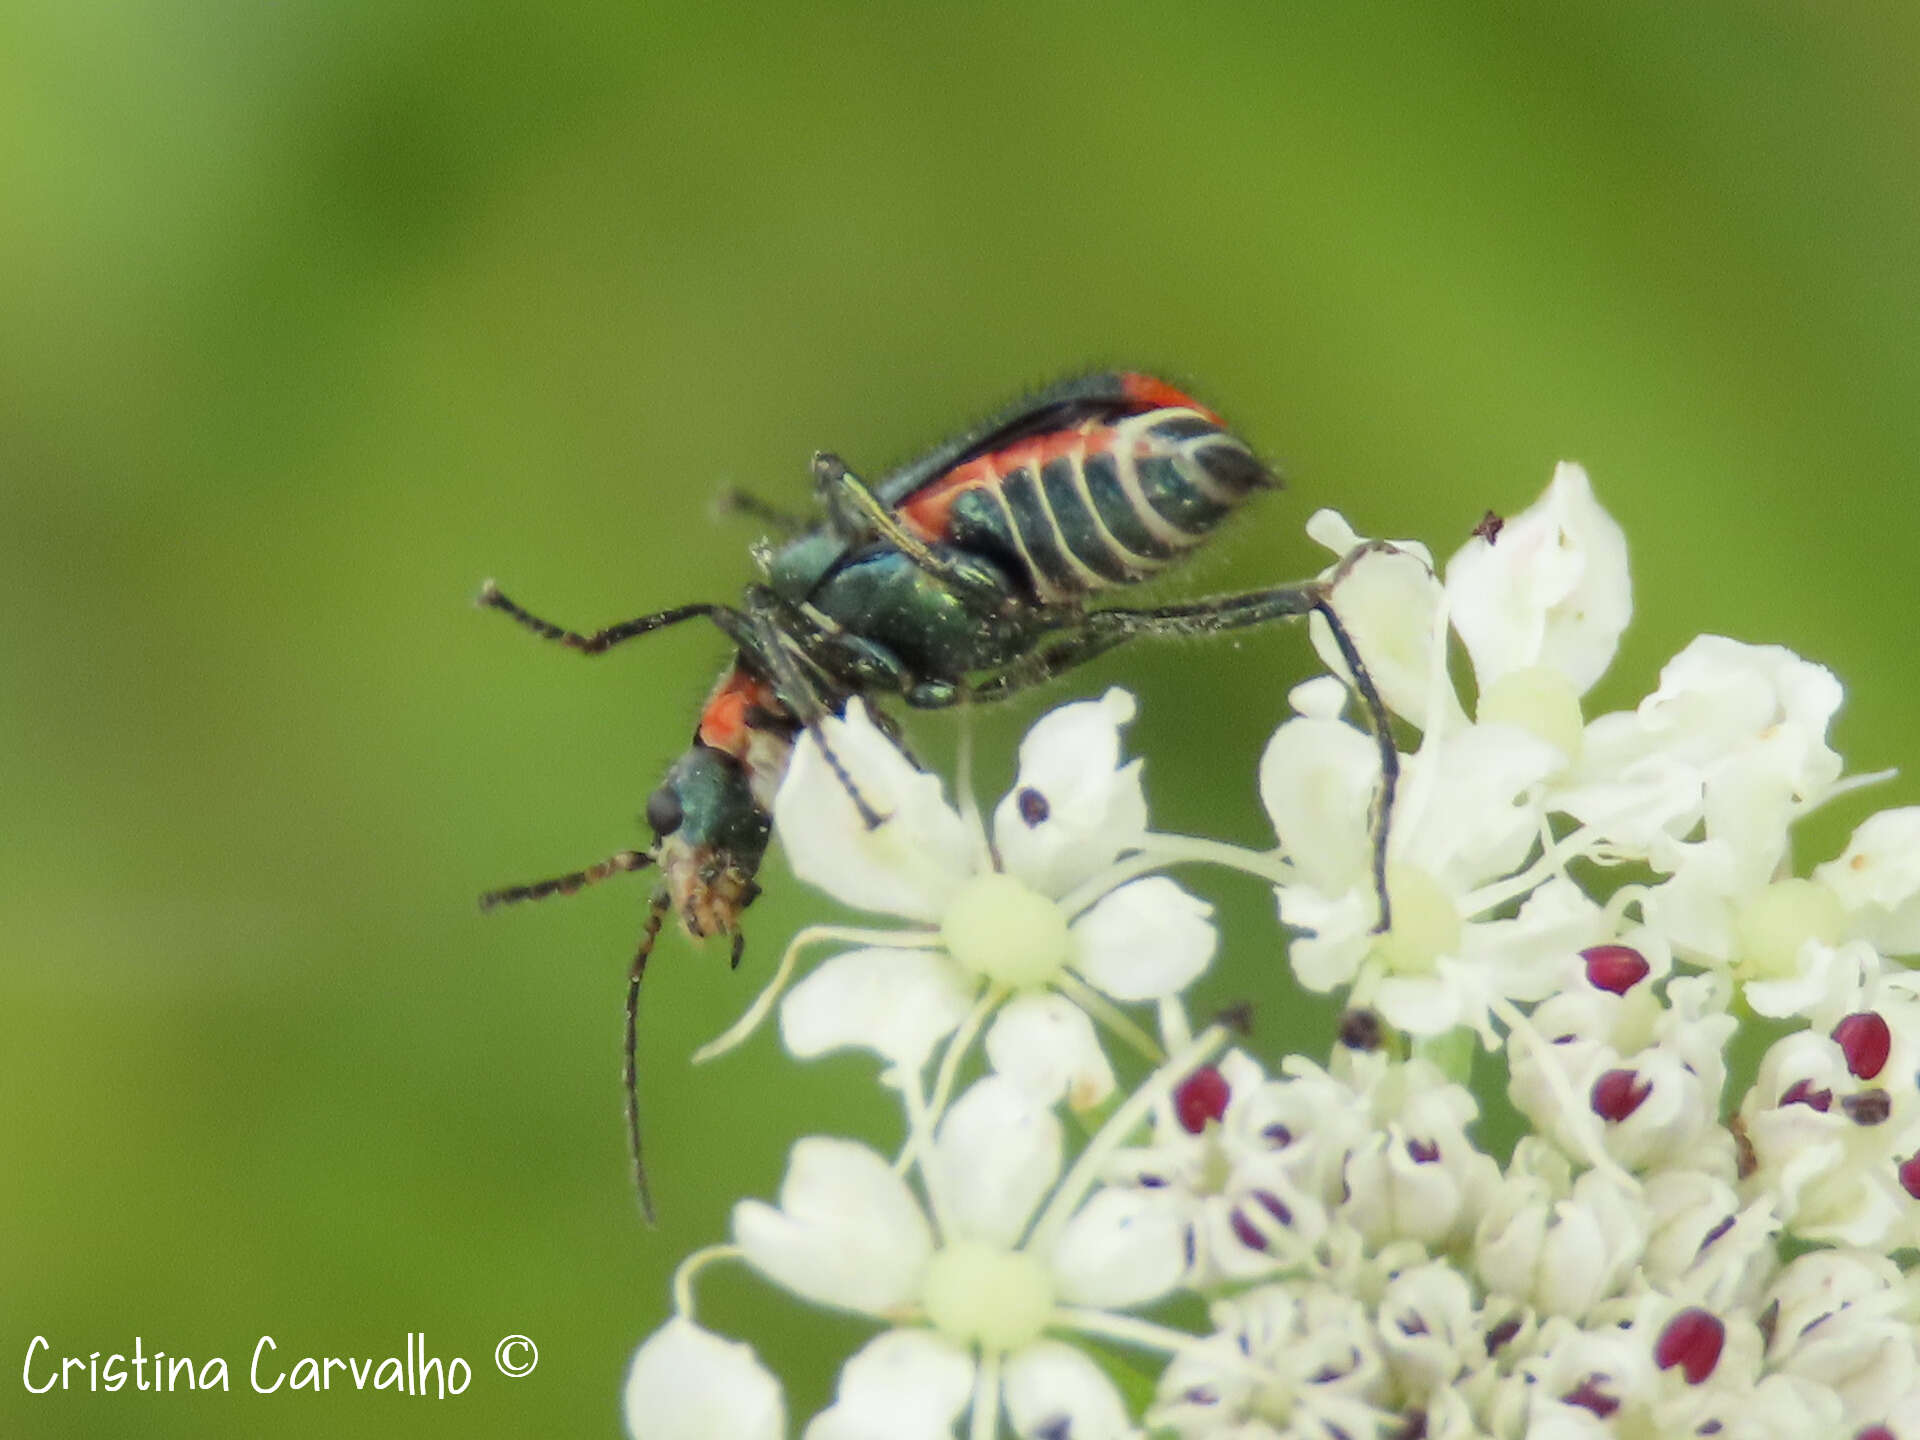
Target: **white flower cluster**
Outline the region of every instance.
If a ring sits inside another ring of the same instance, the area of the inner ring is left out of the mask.
[[[1257,782],[1280,844],[1264,853],[1150,830],[1139,771],[1120,744],[1134,701],[1120,691],[1055,710],[1026,737],[1016,784],[984,825],[962,779],[956,811],[855,703],[827,732],[841,764],[886,823],[869,831],[813,743],[801,744],[775,813],[794,870],[837,900],[907,921],[906,929],[817,928],[797,936],[768,991],[709,1054],[729,1048],[774,1010],[796,1058],[852,1046],[875,1052],[906,1116],[897,1154],[826,1135],[797,1140],[777,1204],[739,1202],[732,1239],[682,1266],[673,1318],[639,1348],[626,1390],[627,1423],[638,1440],[771,1440],[789,1433],[781,1387],[748,1349],[695,1324],[691,1280],[704,1263],[737,1258],[794,1295],[877,1323],[804,1440],[1109,1440],[1149,1434],[1192,1440],[1466,1440],[1605,1436],[1920,1437],[1920,1285],[1908,1268],[1920,1229],[1920,977],[1896,959],[1920,952],[1920,808],[1873,815],[1838,857],[1796,876],[1788,836],[1797,818],[1853,786],[1827,736],[1842,693],[1832,674],[1783,650],[1706,636],[1686,647],[1636,709],[1583,721],[1580,698],[1607,667],[1630,611],[1625,541],[1576,467],[1562,466],[1541,502],[1503,526],[1490,520],[1437,576],[1420,545],[1375,547],[1342,572],[1335,601],[1383,698],[1413,735],[1386,841],[1391,928],[1380,931],[1371,816],[1381,769],[1375,741],[1347,719],[1338,650],[1316,636],[1333,675],[1301,685],[1259,764]],[[1243,1054],[1219,1024],[1195,1031],[1181,997],[1217,949],[1210,908],[1158,871],[1198,861],[1237,868],[1272,883],[1296,979],[1353,1007],[1328,1065]],[[1470,1078],[1506,1096],[1532,1129],[1507,1156],[1482,1150]],[[1772,1041],[1753,1076],[1729,1071],[1728,1044],[1739,1030]],[[1309,531],[1341,557],[1363,542],[1326,511]],[[1472,663],[1472,717],[1449,676],[1454,636]],[[788,989],[803,948],[845,947]]]

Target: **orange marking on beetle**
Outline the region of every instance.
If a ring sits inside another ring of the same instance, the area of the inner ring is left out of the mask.
[[[751,739],[750,712],[777,709],[777,701],[769,684],[736,666],[723,677],[703,707],[696,737],[698,742],[744,760]]]
[[[1224,423],[1219,415],[1167,382],[1139,372],[1126,372],[1121,376],[1123,389],[1129,400],[1144,409],[1165,408],[1183,408],[1193,410],[1211,422],[1224,427]]]

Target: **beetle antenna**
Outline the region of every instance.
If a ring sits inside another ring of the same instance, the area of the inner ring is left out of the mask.
[[[650,1228],[656,1224],[656,1216],[643,1162],[640,1121],[637,1094],[637,1019],[640,988],[649,958],[671,903],[670,893],[664,888],[655,891],[629,973],[625,1011],[623,1070],[626,1117],[634,1183],[642,1217]]]
[[[556,895],[568,895],[618,874],[641,870],[656,862],[652,851],[621,851],[595,865],[559,876],[530,883],[506,887],[487,892],[479,898],[480,910],[486,911],[500,905],[543,899]]]

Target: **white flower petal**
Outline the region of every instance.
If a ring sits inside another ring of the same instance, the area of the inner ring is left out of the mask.
[[[1624,531],[1595,501],[1587,475],[1579,465],[1562,462],[1542,499],[1504,524],[1493,542],[1476,536],[1449,561],[1445,578],[1452,622],[1469,651],[1482,693],[1502,676],[1532,666],[1545,666],[1564,674],[1583,694],[1609,666],[1632,609]]]
[[[804,1440],[952,1440],[954,1423],[968,1406],[974,1379],[974,1362],[962,1348],[926,1330],[890,1330],[877,1336],[851,1358],[841,1372],[835,1403],[817,1416],[804,1431]]]
[[[1371,737],[1351,726],[1332,719],[1302,718],[1285,721],[1272,736],[1261,758],[1258,781],[1260,796],[1288,858],[1307,883],[1331,896],[1368,883],[1371,854],[1371,806],[1380,776],[1379,751]]]
[[[1119,1001],[1141,1001],[1174,996],[1207,968],[1218,942],[1211,920],[1212,907],[1164,876],[1149,876],[1130,882],[1110,892],[1071,925],[1076,969],[1087,982]]]
[[[1815,869],[1815,876],[1838,896],[1851,914],[1854,927],[1887,954],[1904,956],[1920,953],[1920,807],[1906,807],[1876,813],[1857,826],[1842,856]]]
[[[625,1384],[623,1406],[628,1434],[638,1440],[786,1440],[785,1403],[778,1380],[757,1361],[751,1346],[722,1338],[676,1316],[639,1346]]]
[[[1337,584],[1331,602],[1386,706],[1422,729],[1432,728],[1428,711],[1435,694],[1436,658],[1435,616],[1443,594],[1424,546],[1396,540],[1394,550],[1379,550],[1363,555]],[[1316,612],[1309,617],[1310,634],[1316,650],[1331,671],[1345,678],[1348,669],[1325,619]],[[1436,697],[1447,712],[1442,721],[1460,718],[1459,704],[1450,687],[1442,684]]]
[[[1024,1440],[1050,1440],[1056,1436],[1069,1436],[1073,1440],[1124,1440],[1137,1434],[1126,1412],[1125,1404],[1115,1385],[1083,1351],[1060,1341],[1040,1340],[1010,1355],[1003,1373],[1003,1402],[1015,1431]]]
[[[1145,1189],[1117,1187],[1099,1190],[1067,1223],[1055,1244],[1050,1260],[1060,1297],[1067,1302],[1104,1309],[1118,1309],[1145,1303],[1168,1293],[1179,1283],[1185,1268],[1185,1225],[1174,1205]]]
[[[1051,1190],[1059,1174],[1063,1139],[1058,1119],[1023,1086],[1007,1076],[991,1075],[975,1083],[952,1105],[941,1124],[928,1164],[928,1181],[941,1197],[953,1238],[960,1237],[1013,1247],[1040,1200]]]
[[[788,1050],[798,1058],[810,1059],[840,1047],[869,1048],[894,1063],[914,1071],[922,1067],[935,1044],[958,1026],[971,1005],[974,986],[942,951],[872,948],[841,953],[825,962],[790,992],[781,1006],[781,1029]]]
[[[1532,791],[1561,767],[1564,756],[1554,745],[1518,728],[1498,724],[1462,726],[1443,735],[1437,746],[1427,746],[1407,764],[1400,809],[1394,815],[1391,842],[1396,857],[1425,871],[1451,890],[1461,891],[1517,868],[1540,837],[1541,810]]]
[[[733,1211],[734,1234],[748,1261],[774,1281],[805,1299],[885,1317],[913,1304],[932,1245],[931,1231],[914,1195],[885,1159],[857,1142],[827,1137],[806,1137],[793,1146],[777,1209],[757,1201],[741,1201]]]
[[[1802,805],[1816,802],[1839,777],[1842,762],[1825,737],[1844,695],[1835,675],[1781,647],[1751,645],[1708,634],[1696,638],[1662,669],[1659,688],[1629,715],[1601,718],[1588,727],[1580,767],[1582,776],[1618,774],[1644,755],[1663,754],[1699,770],[1711,787],[1732,761],[1760,760],[1760,770],[1742,767],[1743,779],[1764,772]]]
[[[1136,847],[1148,824],[1139,760],[1122,765],[1120,728],[1132,720],[1136,707],[1132,695],[1115,687],[1097,701],[1074,702],[1044,715],[1021,742],[1018,782],[996,809],[992,826],[1003,868],[1043,895],[1057,898],[1108,865],[1123,851]]]
[[[856,699],[849,701],[844,720],[830,718],[822,722],[830,747],[863,799],[884,820],[870,830],[810,732],[801,737],[774,806],[775,822],[795,875],[846,904],[866,910],[935,922],[960,886],[982,863],[982,839],[943,801],[939,777],[915,769]]]
[[[1051,1105],[1065,1094],[1071,1108],[1080,1113],[1103,1102],[1114,1089],[1115,1076],[1085,1012],[1056,992],[1018,996],[999,1011],[985,1041],[987,1056],[995,1071],[1016,1081],[1038,1105]]]

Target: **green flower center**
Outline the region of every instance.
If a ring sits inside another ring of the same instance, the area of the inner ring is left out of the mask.
[[[1801,945],[1810,938],[1836,945],[1845,934],[1845,908],[1830,889],[1810,879],[1790,878],[1765,886],[1739,909],[1734,924],[1738,955],[1737,968],[1743,979],[1764,980],[1793,975]]]
[[[1427,975],[1435,972],[1440,957],[1457,953],[1463,938],[1462,922],[1452,897],[1435,879],[1417,867],[1395,862],[1387,866],[1387,889],[1391,904],[1392,928],[1375,940],[1374,953],[1389,970],[1399,975]]]
[[[1583,723],[1579,698],[1567,676],[1549,666],[1534,666],[1510,672],[1489,686],[1480,697],[1477,713],[1479,723],[1502,723],[1526,730],[1560,749],[1567,757],[1569,767],[1579,761],[1583,739]]]
[[[941,1333],[963,1345],[977,1344],[985,1351],[1004,1352],[1020,1348],[1039,1336],[1054,1308],[1053,1284],[1047,1268],[1034,1257],[978,1241],[959,1240],[936,1253],[928,1264],[922,1299],[929,1320]]]
[[[1046,985],[1060,972],[1072,952],[1066,917],[1057,904],[1008,875],[992,872],[976,876],[963,888],[947,910],[940,929],[947,953],[964,969],[1012,989],[1032,989]]]

